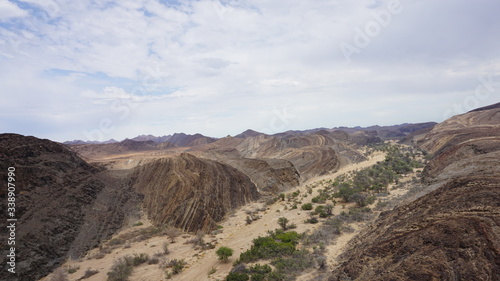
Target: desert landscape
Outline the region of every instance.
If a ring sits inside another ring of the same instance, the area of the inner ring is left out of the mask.
[[[38,280],[44,281],[75,280],[434,280],[496,280],[500,278],[500,208],[499,204],[500,103],[452,117],[441,123],[406,124],[388,127],[291,131],[269,136],[249,129],[238,136],[216,139],[198,135],[178,134],[161,138],[146,136],[106,144],[75,142],[65,144],[13,134],[1,134],[1,163],[16,163],[19,224],[17,235],[19,246],[18,276],[14,279],[2,272],[2,280]],[[2,191],[3,200],[8,195]]]

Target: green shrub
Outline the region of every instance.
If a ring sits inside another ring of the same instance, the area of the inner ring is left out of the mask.
[[[312,217],[310,218],[305,220],[305,223],[315,224],[318,223],[318,219],[316,217]]]
[[[172,267],[172,274],[174,274],[175,275],[180,273],[187,263],[182,259],[180,260],[175,259],[171,261],[170,264]]]
[[[249,280],[249,278],[248,274],[244,273],[243,273],[232,272],[227,275],[225,280],[228,281],[245,281]]]
[[[231,248],[227,247],[220,247],[216,252],[217,255],[220,261],[221,259],[223,262],[227,262],[229,257],[232,256],[234,251]]]
[[[290,232],[283,232],[277,231],[277,233],[264,237],[259,237],[253,240],[253,244],[250,249],[240,254],[239,263],[243,262],[246,263],[254,261],[261,259],[268,259],[285,255],[290,255],[294,253],[296,249],[295,248],[300,238],[300,235],[294,231]]]
[[[301,210],[312,210],[313,208],[312,204],[310,203],[305,203],[307,204],[303,204],[301,208],[303,209]]]

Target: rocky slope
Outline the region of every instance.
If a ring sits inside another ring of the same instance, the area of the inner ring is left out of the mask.
[[[3,183],[7,182],[7,166],[15,166],[16,190],[16,211],[17,225],[16,232],[17,270],[18,274],[14,277],[3,269],[0,274],[0,280],[36,280],[50,272],[68,257],[77,258],[109,236],[122,225],[125,216],[124,207],[134,193],[127,192],[127,186],[112,175],[88,164],[63,145],[47,140],[13,134],[1,134],[0,139],[0,159]],[[0,190],[1,205],[0,212],[6,215],[6,188]],[[2,226],[2,236],[6,235],[6,228]],[[6,256],[2,255],[1,259],[4,266]]]
[[[132,181],[135,187],[144,197],[143,205],[151,221],[156,224],[168,224],[189,231],[202,230],[206,231],[213,230],[218,222],[222,220],[228,212],[249,202],[255,200],[259,197],[256,186],[252,182],[249,177],[232,167],[215,161],[200,158],[184,153],[177,157],[162,159],[137,167],[132,177]]]
[[[424,170],[424,181],[432,191],[413,202],[382,214],[374,224],[357,237],[351,248],[347,250],[342,262],[332,273],[329,280],[500,280],[500,164],[500,109],[495,108],[471,112],[453,117],[438,125],[422,140],[421,146],[433,154],[433,158]]]

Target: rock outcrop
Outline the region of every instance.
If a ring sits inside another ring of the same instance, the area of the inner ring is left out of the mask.
[[[132,177],[132,181],[137,191],[144,195],[143,204],[151,221],[156,224],[168,224],[182,229],[186,231],[193,231],[202,230],[206,231],[213,230],[218,222],[222,220],[229,211],[257,199],[259,195],[257,188],[247,176],[233,167],[211,160],[199,158],[183,152],[180,156],[162,159],[137,167]]]
[[[413,202],[382,214],[373,225],[359,235],[344,256],[342,262],[332,273],[329,280],[500,280],[500,109],[496,107],[484,109],[453,117],[434,127],[421,142],[421,146],[433,154],[433,158],[425,168],[423,174],[429,192]]]
[[[45,140],[13,134],[1,134],[0,139],[0,159],[2,174],[2,182],[7,183],[7,169],[10,165],[15,168],[16,200],[16,242],[17,264],[15,277],[5,270],[0,273],[0,280],[37,280],[50,272],[68,257],[77,258],[109,236],[122,225],[125,214],[123,207],[131,195],[121,181],[83,161],[78,155],[61,144]],[[7,189],[3,187],[0,191],[1,200],[0,213],[6,214]],[[6,265],[6,255],[1,256],[1,264]],[[7,235],[6,228],[2,227],[2,236]]]

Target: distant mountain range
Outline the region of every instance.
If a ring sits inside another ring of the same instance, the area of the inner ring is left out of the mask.
[[[397,138],[402,139],[411,134],[420,130],[431,129],[438,123],[432,122],[428,122],[424,123],[417,123],[415,124],[407,123],[389,126],[380,126],[376,125],[367,127],[335,127],[330,129],[326,128],[319,128],[307,130],[292,130],[272,135],[278,137],[300,135],[321,132],[331,132],[342,131],[349,134],[353,134],[357,132],[364,132],[369,136],[381,139],[380,140]],[[128,140],[144,142],[145,141],[151,141],[158,143],[169,142],[177,146],[184,147],[188,147],[212,143],[218,140],[218,138],[210,137],[198,133],[193,135],[182,133],[176,133],[172,135],[156,136],[150,135],[140,135],[130,139],[125,139],[124,141]],[[108,144],[117,143],[120,141],[113,139],[101,142],[97,141],[87,141],[79,140],[67,141],[62,144],[68,145],[97,144]],[[266,134],[249,129],[233,137],[244,138],[253,137]]]

